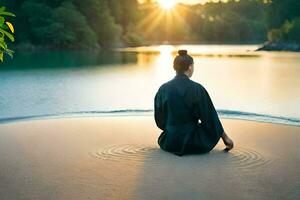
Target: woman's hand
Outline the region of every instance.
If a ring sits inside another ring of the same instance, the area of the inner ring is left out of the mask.
[[[227,151],[231,150],[234,146],[234,143],[233,142],[228,136],[225,132],[226,131],[224,131],[221,137],[222,137],[222,139],[226,147],[224,150]]]

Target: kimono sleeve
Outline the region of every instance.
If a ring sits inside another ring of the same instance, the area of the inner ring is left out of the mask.
[[[206,89],[203,86],[197,87],[196,97],[197,101],[196,103],[197,111],[197,116],[201,121],[201,123],[206,131],[210,133],[212,137],[213,136],[221,137],[224,131],[223,127],[214,106],[209,94],[208,93]]]
[[[164,130],[165,123],[164,120],[163,106],[162,99],[162,91],[161,87],[160,87],[155,96],[154,101],[154,116],[157,127],[158,127],[162,130]]]

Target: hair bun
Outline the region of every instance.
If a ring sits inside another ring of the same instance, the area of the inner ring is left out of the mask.
[[[178,53],[180,56],[186,56],[187,54],[187,50],[179,50]]]

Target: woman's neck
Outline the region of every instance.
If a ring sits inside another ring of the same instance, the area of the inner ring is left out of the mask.
[[[190,77],[190,73],[186,71],[187,72],[184,72],[185,75],[189,77]]]
[[[176,73],[176,76],[185,76],[189,78],[188,74],[184,73]]]

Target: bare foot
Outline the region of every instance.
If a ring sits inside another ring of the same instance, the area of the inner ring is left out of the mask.
[[[223,141],[226,147],[224,150],[227,151],[231,150],[234,146],[234,145],[233,141],[229,138],[225,132],[224,132],[222,136]]]

